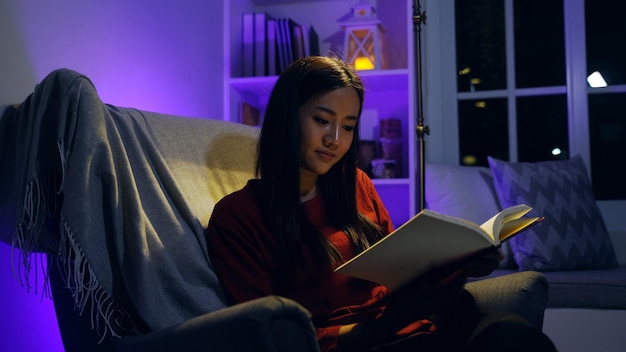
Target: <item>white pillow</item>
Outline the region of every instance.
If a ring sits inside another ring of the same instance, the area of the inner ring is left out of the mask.
[[[481,224],[497,213],[500,209],[498,199],[493,185],[493,181],[490,169],[486,167],[461,166],[435,163],[428,163],[425,169],[425,202],[426,208],[445,214],[462,218]]]

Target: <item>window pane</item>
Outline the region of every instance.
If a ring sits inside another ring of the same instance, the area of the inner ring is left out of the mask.
[[[563,5],[562,0],[515,0],[514,5],[515,68],[516,84],[517,88],[556,86],[565,85],[565,61]]]
[[[626,142],[626,106],[624,102],[626,98],[626,94],[622,93],[606,94],[589,94],[589,122],[591,151],[591,176],[596,199],[603,200],[609,200],[626,199],[626,174],[624,167],[626,160],[625,146]]]
[[[569,158],[568,145],[568,129],[567,104],[565,95],[549,95],[543,96],[521,97],[517,99],[517,128],[518,150],[518,160],[524,162],[531,162]]]
[[[504,1],[482,0],[469,1],[465,0],[455,0],[457,58],[458,92],[464,92],[484,90],[502,89],[506,88],[506,69],[504,15]]]
[[[624,65],[626,62],[626,24],[624,18],[626,11],[626,2],[622,1],[608,0],[588,0],[585,4],[586,41],[587,51],[587,62],[588,74],[597,71],[601,73],[608,85],[622,84],[626,84],[626,69]]]
[[[503,160],[509,160],[509,154],[507,110],[508,105],[506,98],[495,98],[497,99],[475,100],[467,100],[459,101],[459,133],[460,163],[463,165],[473,165],[488,166],[487,156],[491,156]]]

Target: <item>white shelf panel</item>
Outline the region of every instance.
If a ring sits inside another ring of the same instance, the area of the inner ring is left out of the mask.
[[[409,78],[407,69],[395,69],[393,70],[361,71],[357,72],[363,81],[367,91],[375,93],[377,92],[400,91],[407,91]],[[259,101],[267,101],[272,89],[278,78],[277,76],[262,76],[260,77],[243,77],[230,79],[230,86],[243,96],[256,96]]]
[[[386,186],[409,185],[411,181],[410,179],[406,178],[391,178],[387,179],[372,179],[372,181],[377,188],[382,188]]]

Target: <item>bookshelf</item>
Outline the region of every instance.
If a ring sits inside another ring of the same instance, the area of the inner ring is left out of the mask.
[[[366,88],[361,130],[363,139],[377,139],[380,132],[380,121],[386,119],[399,119],[401,126],[401,142],[402,157],[400,174],[391,179],[373,179],[376,187],[390,213],[395,225],[400,225],[416,213],[416,177],[415,122],[413,56],[412,0],[370,0],[385,28],[384,46],[385,69],[372,71],[359,71]],[[321,54],[333,53],[339,56],[343,48],[344,34],[340,27],[339,20],[350,15],[352,7],[358,0],[231,0],[224,2],[224,112],[228,121],[239,122],[240,108],[242,102],[257,106],[262,114],[277,76],[262,76],[244,77],[242,58],[242,19],[244,13],[265,12],[276,18],[289,17],[306,28],[312,26],[318,34]]]

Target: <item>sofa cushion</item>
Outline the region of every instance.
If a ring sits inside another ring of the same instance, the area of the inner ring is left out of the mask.
[[[438,163],[428,163],[425,169],[425,204],[428,209],[444,214],[461,218],[480,224],[488,220],[495,214],[500,211],[497,196],[494,189],[492,176],[488,167],[461,166]],[[508,241],[501,246],[504,258],[501,264],[501,268],[516,268],[517,266],[513,258]]]
[[[626,309],[626,264],[615,268],[589,270],[567,271],[551,271],[542,273],[545,277],[549,285],[549,299],[546,307],[555,308],[576,308],[599,309]],[[501,269],[493,272],[487,278],[497,277],[515,273],[516,271],[508,269]]]
[[[521,203],[528,204],[534,208],[530,215],[545,216],[545,221],[510,240],[515,259],[521,270],[537,270],[541,271],[591,269],[615,267],[617,262],[614,250],[607,229],[593,195],[590,181],[581,156],[575,156],[568,160],[546,161],[533,163],[509,162],[488,158],[494,180],[494,184],[501,206],[506,207]]]
[[[549,272],[543,272],[550,284],[550,300],[547,307],[589,308],[600,309],[626,309],[626,266],[621,266],[616,268],[592,270]]]

